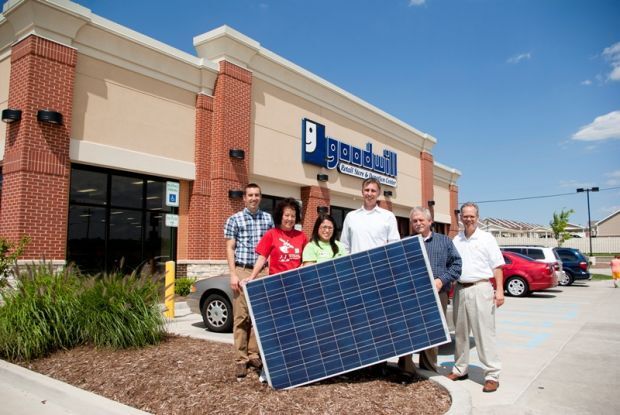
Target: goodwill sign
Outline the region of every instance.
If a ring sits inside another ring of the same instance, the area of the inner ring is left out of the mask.
[[[302,162],[316,165],[330,169],[337,169],[342,173],[358,177],[363,179],[374,178],[384,185],[396,187],[397,183],[397,153],[384,149],[382,155],[373,153],[372,143],[367,143],[363,149],[345,143],[325,135],[325,125],[303,118],[302,123]]]

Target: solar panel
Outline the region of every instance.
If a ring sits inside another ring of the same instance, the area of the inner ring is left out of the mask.
[[[434,284],[423,241],[418,235],[366,251],[251,281],[244,287],[269,386],[278,389],[295,387],[375,364],[393,358],[448,342],[450,338]]]

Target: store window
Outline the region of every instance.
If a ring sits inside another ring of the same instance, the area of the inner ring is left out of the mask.
[[[83,166],[73,165],[71,175],[67,254],[67,261],[75,263],[82,271],[87,273],[120,271],[127,273],[147,267],[160,267],[166,261],[175,259],[176,228],[165,227],[165,213],[176,213],[173,208],[165,205],[166,179],[149,176]]]
[[[262,195],[261,200],[260,207],[259,205],[260,210],[262,210],[271,214],[272,215],[275,210],[275,206],[279,201],[285,199],[282,197],[266,195]]]
[[[336,230],[335,228],[336,239],[340,239],[340,237],[345,217],[350,212],[354,210],[354,209],[336,206],[330,206],[330,215],[334,218]]]

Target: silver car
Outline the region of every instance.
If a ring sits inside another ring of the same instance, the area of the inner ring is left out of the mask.
[[[193,313],[201,314],[205,325],[208,330],[215,332],[232,332],[233,322],[233,293],[230,287],[230,276],[225,274],[196,281],[191,288],[191,292],[187,297],[186,301],[190,309]]]

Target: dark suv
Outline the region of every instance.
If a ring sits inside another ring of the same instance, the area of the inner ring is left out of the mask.
[[[552,248],[562,261],[564,270],[567,278],[559,281],[559,284],[563,286],[570,285],[576,280],[590,280],[592,277],[588,270],[589,266],[589,260],[577,249],[572,248],[558,247],[559,248]]]

